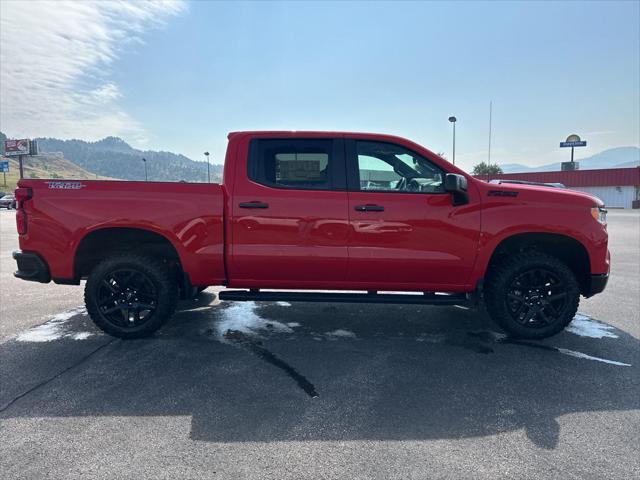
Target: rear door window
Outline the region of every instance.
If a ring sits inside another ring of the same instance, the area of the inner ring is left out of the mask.
[[[337,140],[329,139],[254,139],[250,147],[248,169],[249,178],[258,183],[275,188],[300,189],[321,190],[340,189],[340,176],[336,164],[342,162],[342,156],[335,144]]]

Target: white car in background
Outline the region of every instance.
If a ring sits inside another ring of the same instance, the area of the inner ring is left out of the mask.
[[[0,198],[0,208],[15,209],[16,207],[16,200],[14,195],[10,194],[9,195],[5,195]]]

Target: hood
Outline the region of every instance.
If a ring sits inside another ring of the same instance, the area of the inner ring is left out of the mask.
[[[492,184],[482,181],[478,181],[483,198],[500,198],[505,199],[510,198],[517,202],[524,201],[557,204],[567,204],[582,205],[590,208],[596,206],[602,207],[604,204],[599,198],[584,192],[568,189],[539,185],[517,184]]]

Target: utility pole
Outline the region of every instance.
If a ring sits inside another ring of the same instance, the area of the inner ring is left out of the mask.
[[[491,146],[492,126],[492,101],[490,101],[489,118],[489,132],[488,153],[488,165],[492,164],[491,163]]]
[[[207,150],[204,154],[206,158],[207,165],[208,183],[211,183],[210,178],[210,171],[209,156],[210,154]]]
[[[145,176],[145,182],[147,182],[148,181],[147,170],[146,158],[142,158],[143,164],[144,162]]]
[[[453,165],[455,165],[455,146],[456,138],[455,134],[456,128],[456,123],[457,119],[455,116],[451,116],[447,119],[453,124],[453,150],[452,155]]]

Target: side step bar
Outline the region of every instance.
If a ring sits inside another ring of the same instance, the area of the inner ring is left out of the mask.
[[[364,293],[334,293],[274,291],[246,290],[226,290],[219,292],[219,299],[230,301],[267,301],[310,302],[351,303],[369,303],[402,304],[445,305],[456,305],[467,304],[470,300],[466,294],[436,294],[432,293],[416,294],[380,294],[376,292]]]

